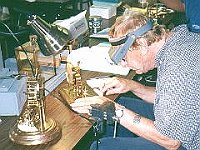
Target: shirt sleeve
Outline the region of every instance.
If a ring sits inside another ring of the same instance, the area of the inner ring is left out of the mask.
[[[200,97],[199,92],[200,94],[199,85],[199,83],[197,88],[197,86],[196,81],[191,81],[191,82],[187,80],[188,81],[183,84],[179,84],[176,82],[172,85],[166,85],[163,90],[169,89],[167,90],[171,91],[160,96],[159,102],[155,108],[155,125],[159,132],[174,139],[176,139],[182,142],[183,143],[188,143],[192,142],[197,133],[199,134],[200,106]],[[167,81],[165,82],[169,82],[171,81]],[[184,78],[180,79],[181,80]]]
[[[161,64],[158,68],[158,74],[156,92],[157,92],[154,107],[155,120],[154,124],[158,131],[163,134],[174,139],[181,141],[186,148],[190,147],[190,145],[195,145],[194,142],[199,142],[200,134],[199,128],[200,126],[200,70],[200,66],[198,62],[199,56],[199,51],[195,52],[196,51],[189,51],[188,49],[184,51],[186,45],[188,48],[188,43],[186,44],[182,44],[181,46],[184,52],[176,52],[177,44],[171,45],[170,49],[173,53],[169,59],[163,59]]]

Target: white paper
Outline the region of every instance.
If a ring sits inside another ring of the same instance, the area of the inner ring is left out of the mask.
[[[110,77],[95,77],[97,78],[93,78],[86,80],[87,84],[91,87],[96,94],[100,96],[103,96],[102,89],[104,88],[105,84],[111,81],[113,79]]]
[[[90,35],[90,37],[98,38],[102,38],[107,39],[109,38],[108,31],[109,33],[110,28],[106,28],[100,31],[95,34]]]
[[[122,75],[126,75],[128,74],[130,69],[128,68],[122,67],[121,65],[117,65],[113,63],[113,62],[110,58],[108,52],[110,48],[111,47],[109,47],[94,46],[90,48],[88,47],[83,47],[79,49],[75,50],[72,51],[68,56],[68,61],[69,61],[73,64],[71,65],[77,66],[78,62],[80,63],[79,65],[82,70],[86,70],[93,71],[109,73],[117,74]]]

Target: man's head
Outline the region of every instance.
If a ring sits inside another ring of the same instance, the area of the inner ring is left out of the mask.
[[[161,48],[164,43],[162,42],[165,36],[165,31],[163,27],[161,26],[153,26],[153,28],[152,29],[148,29],[145,33],[138,37],[137,37],[135,41],[129,49],[125,56],[121,62],[121,64],[134,70],[139,74],[144,73],[154,68],[155,58],[156,54],[160,48]],[[115,39],[123,37],[131,33],[132,32],[136,31],[147,24],[148,24],[149,18],[148,18],[144,15],[140,13],[131,11],[130,12],[129,10],[124,12],[123,16],[118,17],[115,23],[111,28],[109,35],[111,39]],[[111,48],[116,49],[116,45]]]

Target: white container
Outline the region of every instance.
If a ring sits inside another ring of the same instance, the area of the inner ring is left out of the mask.
[[[9,90],[8,92],[0,92],[0,116],[18,116],[21,112],[23,107],[26,100],[26,93],[25,95],[26,89],[26,78],[22,78],[19,80],[15,80],[15,81],[12,86]]]
[[[103,6],[99,5],[92,5],[90,8],[90,16],[99,16],[105,19],[108,19],[114,16],[116,16],[116,6],[108,5],[109,6],[101,5]]]

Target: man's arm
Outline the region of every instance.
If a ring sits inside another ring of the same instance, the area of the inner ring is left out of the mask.
[[[122,78],[118,78],[114,77],[115,78],[112,78],[106,82],[105,83],[104,87],[101,89],[101,93],[105,93],[103,94],[107,95],[119,93],[124,93],[130,91],[145,101],[151,103],[153,103],[155,99],[155,87],[152,87],[146,86],[140,83],[135,81]]]
[[[131,85],[131,81],[129,85],[130,85],[130,91],[136,95],[138,97],[139,97],[145,101],[149,103],[154,103],[155,97],[155,91],[156,91],[155,87],[146,86],[142,84],[135,81],[134,82],[133,80]]]
[[[158,132],[154,125],[154,123],[153,121],[143,117],[127,109],[124,109],[123,111],[123,115],[120,119],[120,124],[127,128],[127,129],[141,137],[142,137],[155,143],[167,149],[168,150],[176,150],[180,147],[181,143],[181,142],[170,138]],[[123,106],[118,105],[120,104],[115,104],[117,110],[118,109]]]
[[[160,2],[164,4],[168,7],[174,10],[180,11],[184,11],[185,10],[184,3],[183,3],[179,0],[159,0]]]

